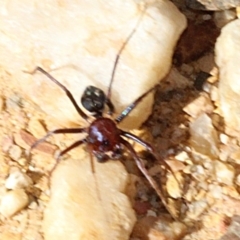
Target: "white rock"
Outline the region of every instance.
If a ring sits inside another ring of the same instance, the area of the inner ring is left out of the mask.
[[[46,132],[43,125],[41,123],[37,118],[33,116],[34,117],[31,117],[28,123],[28,129],[31,133],[32,134],[37,138],[39,138],[43,137],[46,133]]]
[[[181,186],[183,185],[183,178],[180,172],[177,172],[176,174],[175,172],[175,177],[173,175],[170,175],[167,180],[166,184],[166,188],[168,193],[171,197],[177,199],[175,198],[180,198],[182,195],[182,190]],[[176,177],[178,179],[178,183],[175,178]],[[180,182],[180,186],[179,184]]]
[[[51,184],[51,198],[44,215],[43,229],[46,240],[53,240],[70,239],[72,240],[87,239],[121,240],[128,239],[136,220],[135,214],[128,198],[125,194],[129,181],[128,175],[122,164],[118,161],[111,161],[104,163],[95,163],[95,178],[92,172],[88,153],[79,148],[79,160],[68,160],[60,163],[56,170],[53,174]]]
[[[134,35],[128,44],[122,54],[117,68],[112,91],[112,99],[118,113],[135,99],[165,76],[169,70],[175,45],[180,35],[186,26],[186,19],[175,6],[172,2],[163,0],[151,1],[146,0],[142,2],[129,0],[125,1],[120,0],[76,1],[70,0],[66,3],[44,0],[40,1],[34,0],[13,1],[3,0],[0,7],[0,64],[12,77],[8,82],[19,85],[26,95],[35,101],[48,114],[58,120],[60,124],[64,125],[70,121],[79,123],[80,119],[73,106],[61,90],[40,73],[33,76],[26,74],[23,70],[32,71],[38,64],[49,71],[61,82],[68,87],[78,101],[87,85],[95,85],[106,91],[109,84],[115,58],[122,45],[136,25],[145,6],[146,11]],[[138,127],[148,116],[151,111],[152,95],[150,95],[123,125],[130,127]]]
[[[30,186],[33,183],[31,178],[26,174],[19,170],[15,170],[17,171],[12,172],[8,177],[5,182],[5,186],[7,189],[11,189],[26,188]]]
[[[198,152],[202,154],[206,155],[210,157],[216,157],[218,154],[218,138],[217,133],[213,126],[210,118],[205,113],[201,115],[194,121],[194,122],[190,124],[190,135],[191,133],[190,142],[191,146]]]
[[[226,134],[220,133],[219,137],[221,142],[221,143],[226,144],[228,144],[229,140],[229,138]]]
[[[215,11],[214,14],[214,19],[216,26],[219,26],[217,27],[221,28],[228,23],[236,18],[236,9],[228,9],[230,10],[219,11]]]
[[[200,58],[195,62],[193,63],[195,70],[195,72],[200,71],[206,72],[209,73],[215,65],[214,61],[214,57],[213,53],[209,53]]]
[[[187,213],[188,217],[189,218],[193,219],[197,219],[207,208],[208,206],[206,201],[204,200],[199,200],[201,201],[196,201],[192,203],[188,206],[189,208],[189,212]]]
[[[15,161],[16,161],[20,158],[22,153],[22,149],[17,145],[12,145],[9,151],[9,155],[11,158],[12,159]]]
[[[6,193],[3,197],[2,195],[0,206],[0,213],[5,217],[10,217],[14,215],[20,211],[28,205],[29,201],[28,195],[27,195],[23,189],[16,189]]]
[[[240,70],[239,66],[240,58],[240,18],[229,23],[222,29],[221,34],[217,40],[215,50],[216,58],[216,62],[219,68],[219,94],[220,108],[224,118],[227,129],[232,130],[240,130],[240,113],[239,109],[240,95],[240,83],[239,79],[240,75]]]
[[[217,199],[221,199],[222,197],[222,187],[218,185],[214,185],[212,184],[210,185],[209,186],[209,191],[212,195],[213,197]]]
[[[183,111],[190,115],[191,117],[195,118],[199,116],[201,114],[205,112],[206,113],[211,113],[213,110],[213,106],[210,99],[209,98],[206,94],[203,94],[201,95],[193,101],[187,105],[183,108]]]
[[[223,183],[227,185],[232,185],[235,173],[234,168],[229,164],[223,163],[219,161],[214,161],[215,173],[216,178],[219,183]]]
[[[184,162],[185,161],[189,159],[189,155],[184,151],[183,151],[179,153],[175,156],[175,158],[176,160]]]
[[[210,96],[212,101],[214,102],[218,102],[219,98],[218,88],[216,86],[212,85],[211,87]]]

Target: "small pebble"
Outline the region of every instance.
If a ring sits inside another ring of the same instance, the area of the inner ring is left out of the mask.
[[[204,199],[206,194],[206,191],[202,189],[200,189],[200,190],[196,196],[193,198],[197,201]]]
[[[203,20],[208,20],[212,18],[213,17],[209,14],[206,14],[202,15],[202,17]]]
[[[6,153],[7,152],[8,152],[10,148],[13,144],[13,140],[11,136],[6,135],[6,136],[3,137],[1,145],[2,145],[2,151]]]
[[[156,212],[152,210],[148,210],[146,216],[149,217],[147,216],[157,217],[157,216]]]
[[[223,144],[220,146],[220,148],[219,159],[224,162],[226,162],[229,157],[229,154],[230,156],[230,157],[235,160],[236,160],[233,156],[232,158],[232,153],[231,156],[230,154],[230,150],[231,151],[229,147],[227,145]],[[238,159],[240,159],[239,157]],[[234,155],[234,152],[233,153]]]
[[[20,96],[16,94],[15,94],[10,97],[6,99],[6,106],[8,111],[17,110],[19,110],[21,105],[21,101],[22,101]]]
[[[228,144],[229,140],[229,138],[226,134],[220,133],[220,135],[219,135],[221,143],[226,144]]]
[[[206,191],[208,190],[208,183],[204,181],[205,182],[199,182],[198,184],[198,188],[200,188]]]
[[[181,72],[188,74],[186,75],[191,75],[192,74],[194,69],[193,68],[191,65],[183,63],[181,66]]]
[[[206,173],[204,169],[201,165],[195,165],[195,166],[193,165],[191,170],[192,174],[191,174],[193,178],[197,179],[199,181],[204,181],[207,177]]]
[[[186,193],[185,192],[184,199],[185,199],[190,202],[192,202],[195,196],[197,195],[198,189],[193,186],[191,186],[191,189],[190,187]]]
[[[237,164],[240,164],[240,149],[237,149],[237,150],[233,152],[230,154],[230,158],[236,161]]]
[[[2,98],[0,98],[0,114],[3,109],[3,105],[4,103]]]
[[[18,145],[14,145],[10,148],[9,153],[9,155],[12,160],[17,161],[19,158],[20,160],[20,158],[22,154],[22,150]]]
[[[28,208],[31,209],[37,209],[38,207],[38,205],[36,201],[32,201],[29,205]]]
[[[23,166],[27,166],[26,165],[28,162],[26,158],[20,158],[18,161],[19,165]]]
[[[190,139],[190,143],[193,148],[198,152],[207,156],[211,158],[213,158],[217,157],[219,152],[218,147],[219,143],[218,140],[218,136],[217,132],[214,127],[213,127],[211,118],[205,113],[203,113],[192,123],[190,125],[190,135],[191,135]]]
[[[239,187],[240,185],[240,173],[236,178],[236,183]]]
[[[18,189],[7,192],[3,197],[2,195],[0,206],[0,213],[5,217],[10,217],[14,215],[20,211],[28,205],[29,201],[29,200],[28,196],[23,189]]]
[[[183,162],[187,160],[188,158],[189,160],[189,158],[188,154],[184,151],[183,151],[179,153],[175,156],[175,159]]]
[[[16,171],[12,172],[6,180],[5,183],[5,187],[8,189],[13,189],[26,188],[30,186],[33,183],[31,178],[27,175],[19,170],[14,170]]]
[[[215,64],[214,58],[214,54],[210,53],[209,53],[205,55],[199,59],[198,60],[195,64],[195,69],[201,72],[210,73],[210,78],[212,74],[211,71],[213,68]],[[208,81],[208,77],[206,80]]]
[[[190,115],[190,116],[194,118],[198,117],[201,113],[205,112],[206,113],[211,113],[213,110],[213,106],[211,102],[211,101],[207,95],[203,94],[201,95],[183,108],[183,111]]]
[[[223,183],[227,185],[232,185],[235,173],[234,169],[231,165],[224,163],[223,163],[219,161],[215,161],[214,163],[215,175],[218,182]]]
[[[219,95],[218,88],[217,87],[212,85],[211,88],[210,93],[210,97],[213,102],[217,102],[219,99]]]
[[[189,205],[189,212],[187,213],[188,217],[192,219],[196,219],[206,210],[207,206],[208,206],[206,201],[205,200],[202,200],[194,202]]]
[[[210,186],[209,184],[209,191],[212,195],[213,197],[217,199],[221,199],[222,197],[222,190],[221,186],[211,184]]]
[[[167,164],[169,165],[173,172],[175,172],[182,171],[185,167],[184,163],[181,162],[176,160],[166,160]]]
[[[223,194],[227,195],[233,198],[239,199],[239,194],[235,187],[233,186],[223,186],[222,189]],[[239,205],[238,206],[239,208]]]
[[[208,161],[209,160],[205,160],[203,163],[204,168],[210,171],[214,170],[213,169],[213,165],[212,160]]]
[[[46,132],[43,126],[37,118],[33,117],[31,117],[29,122],[28,125],[29,132],[31,132],[36,138],[40,138],[44,136],[46,133]]]
[[[182,195],[182,190],[180,185],[178,184],[180,183],[182,185],[183,181],[182,174],[181,176],[180,172],[179,172],[175,173],[175,176],[171,175],[169,176],[167,180],[166,187],[168,193],[171,197],[177,199],[175,198],[180,198]],[[176,177],[177,178],[179,182],[179,183],[178,183],[175,178]]]

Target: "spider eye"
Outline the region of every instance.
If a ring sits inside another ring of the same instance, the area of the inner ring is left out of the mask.
[[[109,144],[109,140],[105,139],[107,140],[103,140],[103,142],[102,142],[104,146],[108,146]]]

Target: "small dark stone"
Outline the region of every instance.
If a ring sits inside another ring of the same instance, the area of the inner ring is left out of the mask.
[[[197,75],[195,80],[194,83],[194,88],[195,86],[196,90],[200,91],[203,90],[203,86],[207,79],[207,78],[211,76],[212,75],[206,72],[200,71]]]
[[[237,7],[238,6],[240,6],[240,0],[185,0],[186,6],[193,9],[198,10],[206,10],[213,11],[224,10]]]

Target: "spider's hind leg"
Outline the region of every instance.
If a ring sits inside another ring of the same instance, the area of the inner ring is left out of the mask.
[[[133,148],[130,143],[123,139],[121,139],[121,143],[128,149],[133,157],[138,168],[142,173],[148,181],[149,183],[156,192],[159,197],[161,200],[163,204],[171,216],[176,220],[176,216],[173,215],[170,208],[169,208],[164,196],[164,195],[162,191],[156,182],[150,175],[147,170],[143,162],[138,156],[134,149]]]
[[[59,153],[58,157],[56,158],[56,162],[53,167],[49,173],[49,178],[51,178],[51,176],[54,171],[61,160],[61,157],[68,152],[84,143],[86,143],[86,139],[82,139],[80,140],[76,142],[75,142],[65,149]]]

